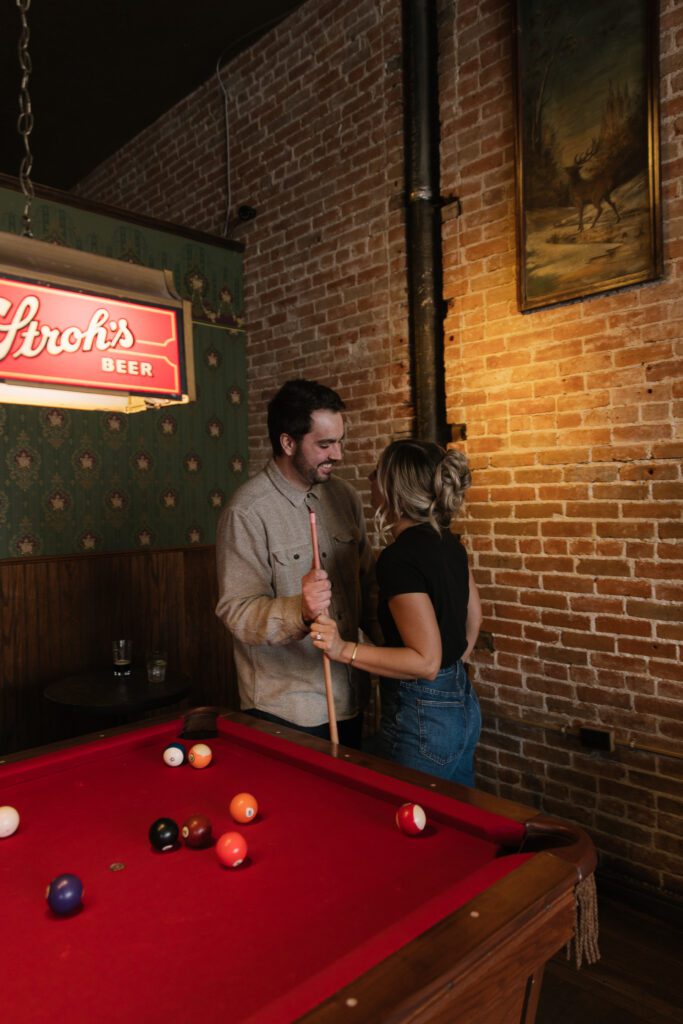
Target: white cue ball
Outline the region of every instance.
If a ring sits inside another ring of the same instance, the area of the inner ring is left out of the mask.
[[[0,807],[0,838],[5,838],[11,836],[18,828],[20,820],[20,816],[15,808],[8,805]]]

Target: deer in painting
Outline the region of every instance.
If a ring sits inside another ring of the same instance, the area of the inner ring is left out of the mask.
[[[599,140],[593,139],[590,148],[584,153],[575,155],[573,164],[564,168],[569,177],[569,189],[571,197],[579,213],[579,220],[578,231],[583,231],[584,208],[590,204],[595,208],[596,214],[590,226],[594,227],[603,211],[603,202],[610,206],[616,217],[617,223],[621,219],[617,208],[611,196],[616,184],[614,172],[606,166],[591,178],[582,178],[580,169],[595,156],[599,148]]]

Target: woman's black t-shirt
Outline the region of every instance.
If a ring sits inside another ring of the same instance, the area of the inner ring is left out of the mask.
[[[377,564],[377,576],[380,590],[378,616],[387,647],[400,647],[404,645],[388,606],[388,601],[399,594],[427,593],[434,607],[442,642],[442,668],[450,666],[459,659],[466,649],[466,622],[469,593],[467,552],[457,536],[447,531],[437,533],[430,524],[418,524],[403,531],[392,544],[381,552]]]

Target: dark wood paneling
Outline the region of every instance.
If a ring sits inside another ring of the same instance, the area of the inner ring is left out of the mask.
[[[111,638],[117,635],[130,635],[134,642],[134,660],[142,663],[146,646],[166,646],[170,665],[188,674],[193,682],[191,702],[236,707],[236,688],[230,636],[213,614],[217,598],[214,548],[210,547],[163,551],[152,551],[0,562],[0,753],[7,753],[58,740],[74,729],[73,722],[42,697],[42,690],[51,680],[108,664]]]
[[[198,703],[238,709],[239,705],[236,676],[233,659],[231,636],[216,617],[214,612],[218,599],[218,587],[215,566],[215,548],[196,553],[202,557],[185,560],[185,607],[193,610],[191,624],[189,618],[186,640],[186,647],[189,663],[193,665],[198,692],[202,698]],[[197,609],[208,609],[211,614],[200,614]]]

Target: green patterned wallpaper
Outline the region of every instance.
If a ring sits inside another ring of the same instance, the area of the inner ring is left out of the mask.
[[[0,558],[188,546],[214,543],[217,518],[230,493],[247,478],[247,407],[245,336],[241,327],[242,289],[241,255],[217,241],[202,242],[45,200],[34,200],[32,218],[35,237],[107,256],[173,271],[177,290],[192,302],[197,402],[129,415],[0,404]],[[23,197],[9,189],[0,188],[0,230],[20,233]]]

